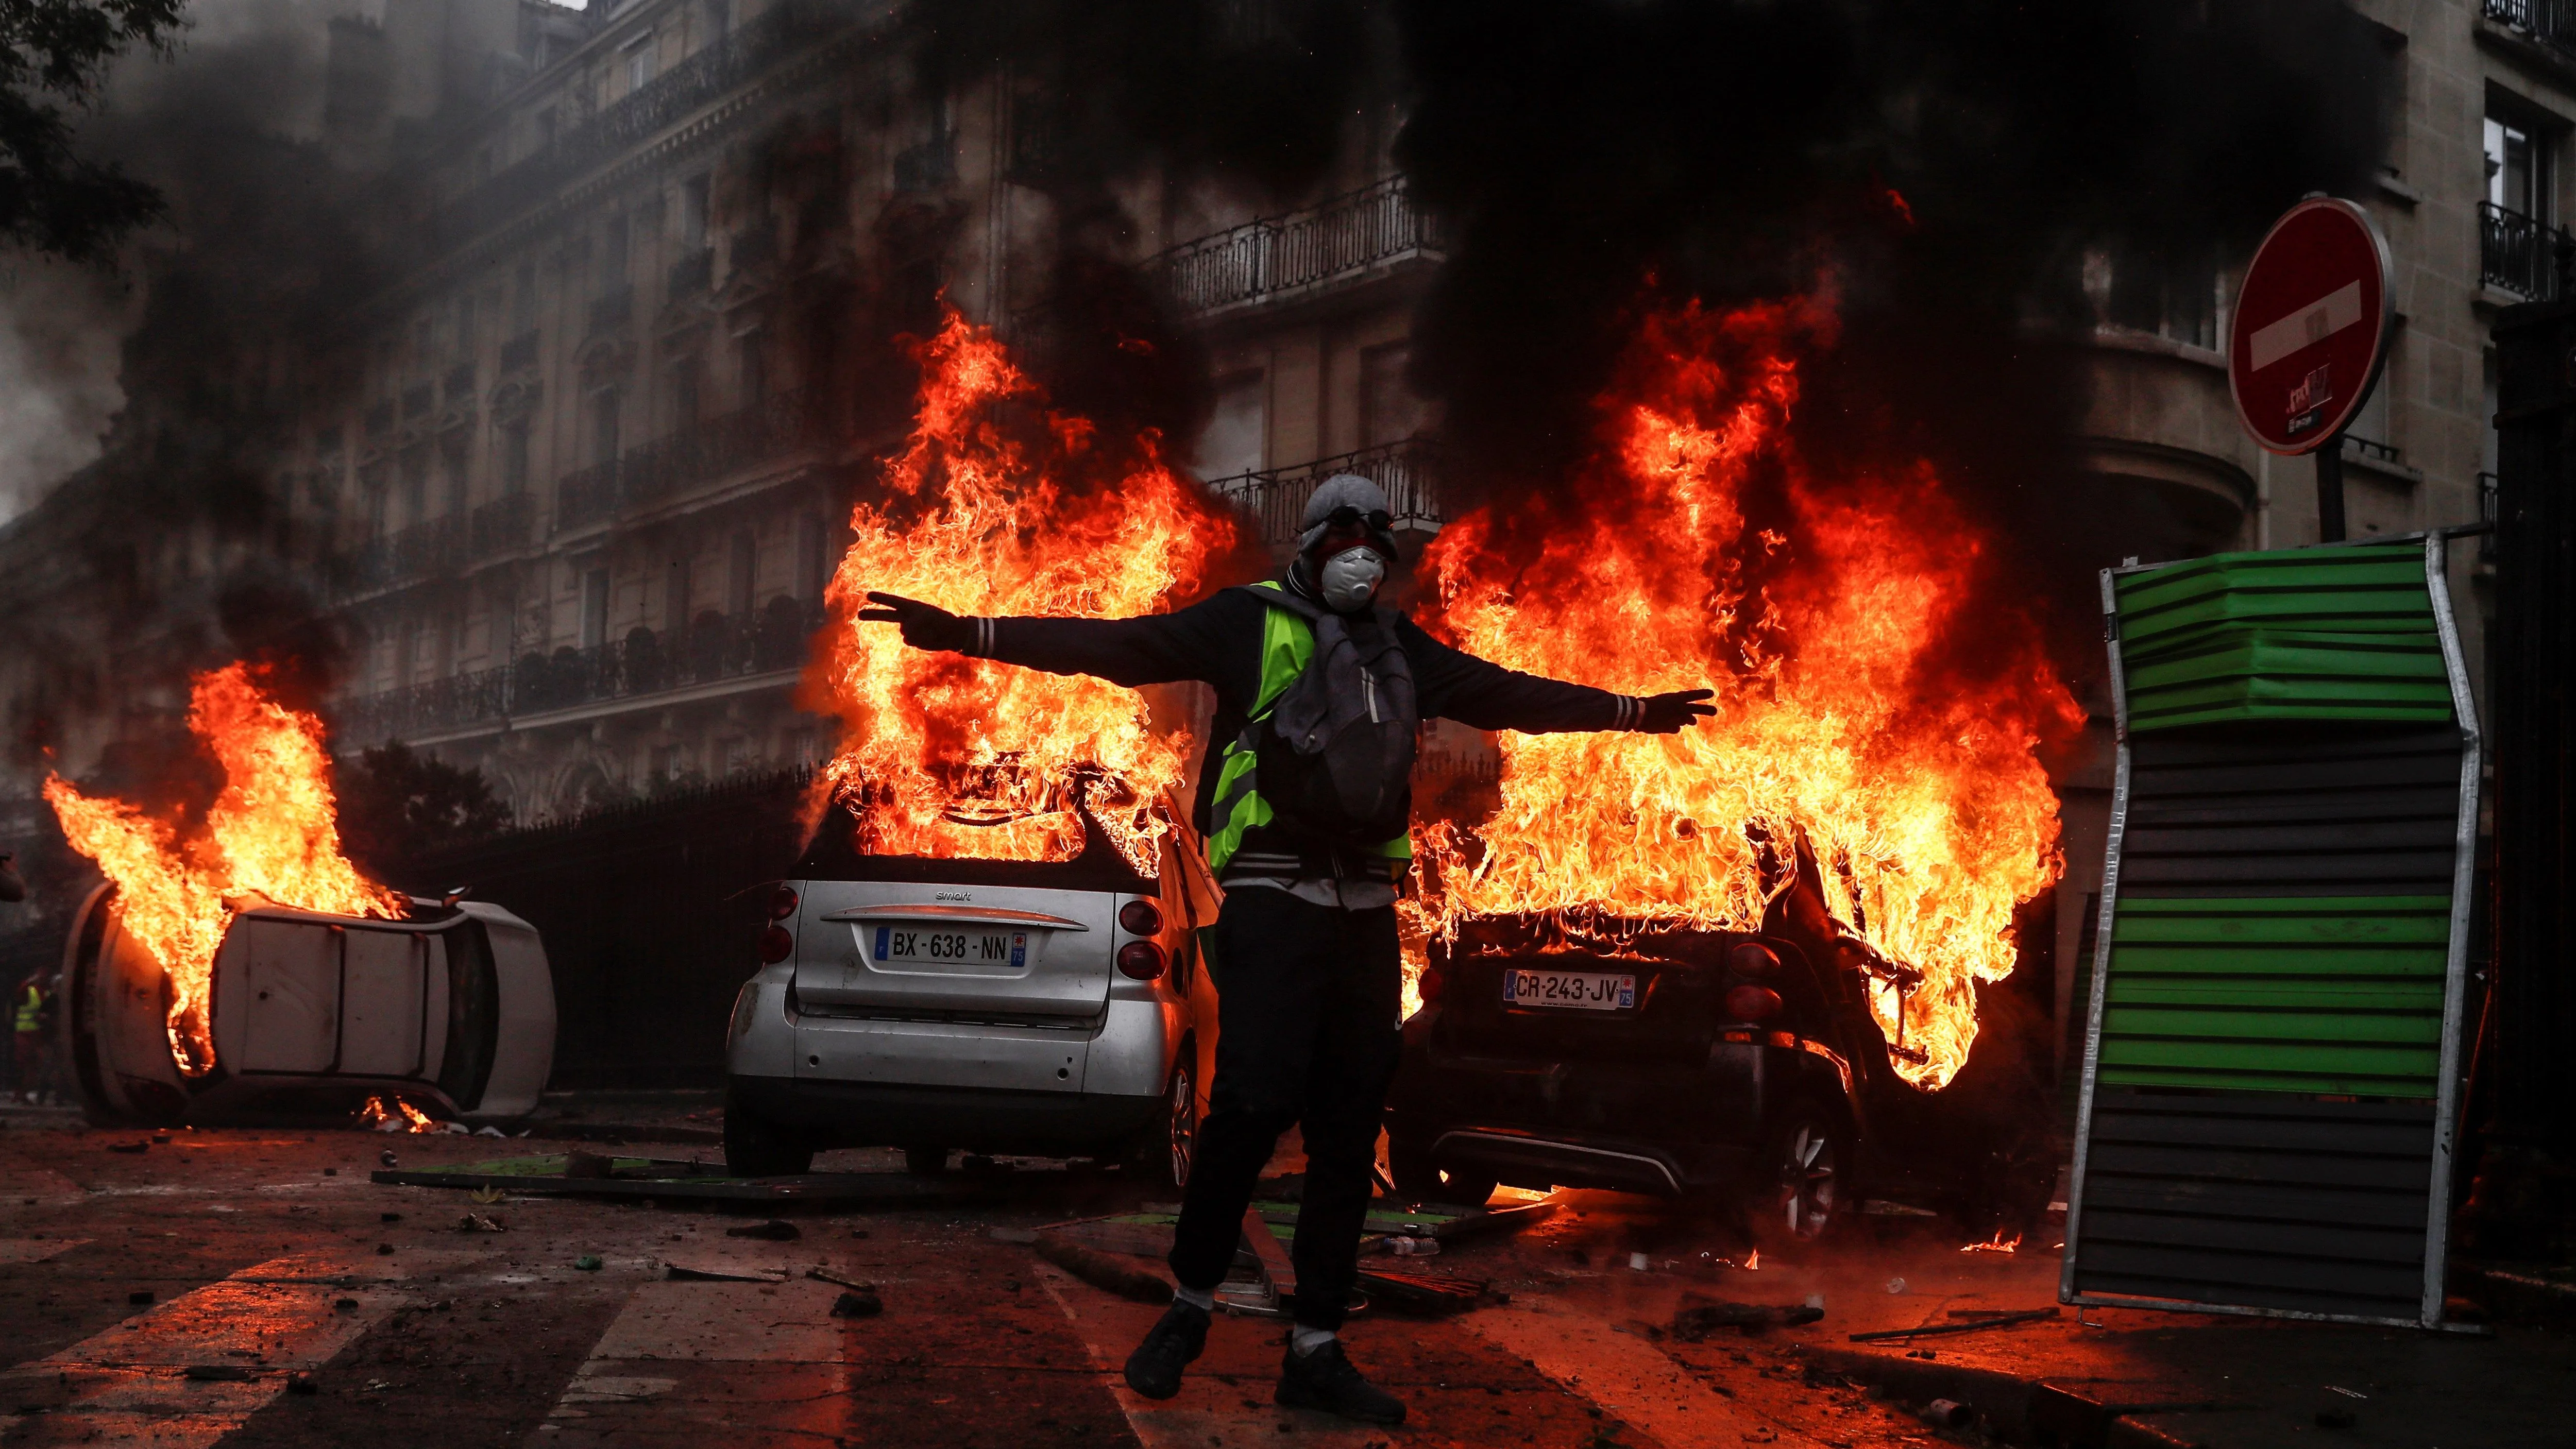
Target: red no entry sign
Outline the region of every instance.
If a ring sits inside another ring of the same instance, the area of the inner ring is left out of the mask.
[[[2389,247],[2366,213],[2350,202],[2318,196],[2297,204],[2274,224],[2248,268],[2231,321],[2228,362],[2231,389],[2244,425],[2264,448],[2279,455],[2309,454],[2340,434],[2375,386],[2392,326]]]

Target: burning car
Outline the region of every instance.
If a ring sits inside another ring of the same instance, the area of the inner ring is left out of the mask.
[[[413,899],[406,917],[386,920],[256,904],[231,912],[209,976],[211,1066],[191,1074],[172,1047],[170,979],[159,958],[126,929],[115,885],[94,890],[77,915],[66,950],[62,1061],[93,1121],[151,1123],[348,1118],[374,1096],[407,1104],[431,1117],[468,1123],[509,1121],[532,1112],[551,1069],[556,1020],[550,973],[538,932],[508,911],[486,903]]]
[[[1420,987],[1425,1007],[1406,1023],[1403,1060],[1388,1114],[1389,1163],[1400,1190],[1423,1200],[1480,1203],[1499,1185],[1591,1187],[1740,1204],[1757,1235],[1774,1241],[1818,1239],[1857,1209],[1865,1194],[1941,1205],[1971,1233],[2028,1230],[2048,1204],[2058,1162],[2036,1080],[2011,1082],[2007,1104],[1982,1080],[1935,1094],[1908,1083],[1895,1068],[1923,1054],[1884,1037],[1865,1000],[1871,989],[1916,975],[1830,922],[1807,857],[1752,932],[1604,921],[1573,932],[1554,920],[1515,916],[1472,920],[1434,947]]]
[[[727,1164],[747,1175],[805,1172],[818,1148],[899,1146],[915,1171],[938,1171],[950,1150],[1119,1160],[1169,1186],[1184,1184],[1213,1066],[1215,996],[1197,962],[1180,833],[1167,837],[1159,879],[1143,876],[1094,829],[1085,849],[1069,861],[1035,862],[864,855],[848,816],[819,833],[791,879],[773,886],[760,972],[741,989],[728,1031]]]
[[[550,972],[535,930],[497,906],[403,896],[371,880],[342,854],[322,720],[277,698],[269,669],[244,661],[194,677],[187,723],[226,781],[200,816],[179,808],[164,816],[49,775],[43,789],[72,846],[93,861],[108,881],[85,899],[66,945],[63,1058],[92,1118],[154,1122],[356,1115],[378,1097],[468,1120],[516,1118],[532,1109],[550,1071],[555,1021]]]

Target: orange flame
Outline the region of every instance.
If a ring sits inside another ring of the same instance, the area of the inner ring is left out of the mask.
[[[1185,777],[1188,739],[1150,731],[1146,703],[1135,691],[1088,676],[1061,676],[903,646],[894,627],[852,619],[870,590],[908,596],[969,616],[1130,616],[1163,610],[1197,595],[1207,560],[1231,546],[1234,524],[1162,461],[1158,436],[1133,439],[1133,462],[1120,463],[1100,446],[1090,420],[1052,410],[993,335],[950,310],[943,330],[918,349],[923,371],[915,426],[906,449],[884,467],[885,502],[861,501],[852,514],[853,541],[826,593],[837,622],[819,667],[829,706],[847,721],[846,745],[825,771],[831,788],[859,814],[862,847],[871,853],[1020,860],[1069,860],[1083,849],[1082,810],[1139,871],[1152,876],[1164,824],[1150,806]]]
[[[1986,1253],[2015,1254],[2022,1239],[2020,1234],[2016,1234],[2008,1240],[2004,1237],[2002,1228],[1998,1228],[1990,1240],[1962,1246],[1958,1251],[1962,1253]]]
[[[1754,928],[1800,834],[1816,851],[1835,918],[1924,977],[1916,987],[1875,979],[1870,1002],[1898,1072],[1925,1089],[1947,1085],[1976,1036],[1974,984],[2009,974],[2013,909],[2052,882],[2058,869],[2056,800],[2033,750],[2040,736],[2082,718],[2025,625],[1979,602],[1982,545],[1927,464],[1917,461],[1836,483],[1810,475],[1789,442],[1799,350],[1831,343],[1831,310],[1809,299],[1715,314],[1693,305],[1646,318],[1602,410],[1599,442],[1575,489],[1550,510],[1470,517],[1448,528],[1427,553],[1446,633],[1465,649],[1513,667],[1640,695],[1705,684],[1718,690],[1716,718],[1676,736],[1611,733],[1501,736],[1498,810],[1483,823],[1427,827],[1421,925],[1438,932],[1473,914],[1554,913],[1560,920],[1649,919],[1728,929]],[[2003,641],[2007,664],[1956,677],[1950,653],[1967,637]]]
[[[400,896],[367,880],[341,855],[323,728],[316,716],[284,707],[264,693],[245,662],[195,677],[188,725],[225,771],[226,785],[207,812],[201,837],[182,846],[176,828],[116,799],[87,796],[55,774],[42,787],[73,847],[92,859],[117,888],[116,907],[123,930],[159,962],[169,983],[168,1027],[174,1058],[187,1076],[202,1076],[216,1064],[208,1014],[213,962],[238,901],[265,901],[314,911],[393,918],[401,914]]]
[[[384,1096],[370,1095],[357,1113],[358,1120],[362,1125],[373,1130],[389,1132],[399,1131],[414,1134],[436,1133],[443,1130],[436,1119],[397,1095],[391,1098],[390,1109]]]

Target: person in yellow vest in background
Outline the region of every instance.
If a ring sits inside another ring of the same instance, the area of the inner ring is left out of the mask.
[[[23,980],[13,1002],[13,1047],[17,1096],[28,1105],[51,1099],[56,1093],[52,1071],[51,1029],[53,1024],[53,998],[41,967]]]
[[[1386,1425],[1403,1422],[1404,1404],[1365,1380],[1336,1338],[1355,1282],[1383,1101],[1398,1062],[1401,970],[1394,903],[1411,857],[1409,775],[1422,721],[1443,716],[1483,730],[1676,732],[1713,712],[1705,688],[1638,698],[1514,672],[1442,644],[1375,597],[1398,556],[1386,494],[1370,479],[1347,473],[1324,480],[1305,507],[1297,553],[1280,578],[1222,592],[1174,613],[1121,620],[962,617],[904,597],[873,592],[859,619],[897,623],[906,644],[1134,686],[1196,679],[1215,689],[1215,768],[1201,769],[1196,822],[1225,893],[1206,967],[1220,994],[1216,1075],[1170,1256],[1176,1300],[1125,1365],[1127,1383],[1149,1399],[1174,1397],[1187,1364],[1198,1357],[1260,1173],[1288,1125],[1301,1125],[1308,1166],[1293,1247],[1297,1284],[1294,1325],[1274,1400]]]

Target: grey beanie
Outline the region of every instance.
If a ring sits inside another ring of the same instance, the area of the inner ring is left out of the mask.
[[[1341,507],[1354,507],[1362,514],[1390,512],[1390,501],[1382,488],[1367,476],[1343,472],[1326,478],[1312,493],[1303,512],[1297,546],[1300,555],[1313,548],[1325,534],[1330,516]],[[1372,539],[1392,563],[1398,557],[1393,536],[1384,529],[1371,529]]]

